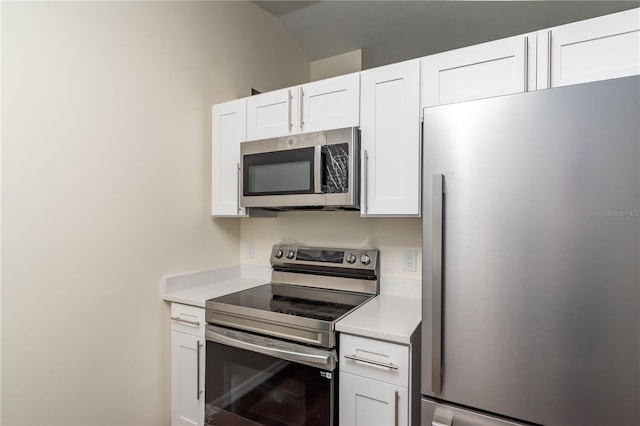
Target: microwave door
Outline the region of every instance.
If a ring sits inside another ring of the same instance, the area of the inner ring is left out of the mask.
[[[326,199],[321,189],[322,174],[321,145],[290,149],[251,153],[242,155],[241,175],[242,179],[241,185],[242,189],[241,204],[244,207],[280,208],[302,206],[326,206]]]

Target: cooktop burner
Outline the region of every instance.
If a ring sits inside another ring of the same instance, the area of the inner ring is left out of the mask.
[[[265,284],[260,286],[213,299],[216,302],[264,311],[315,319],[330,322],[338,319],[373,296],[372,295],[324,289],[320,289],[279,284]]]
[[[292,315],[311,318],[328,321],[332,321],[340,317],[350,311],[354,307],[349,305],[313,301],[282,296],[274,295],[270,303],[272,312],[277,312]]]

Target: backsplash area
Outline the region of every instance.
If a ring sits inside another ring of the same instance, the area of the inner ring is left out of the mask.
[[[380,269],[382,277],[415,280],[421,280],[421,260],[422,229],[420,218],[361,218],[359,212],[338,211],[340,212],[281,212],[274,218],[246,218],[241,220],[241,233],[240,258],[242,263],[247,264],[269,265],[269,258],[273,244],[282,242],[302,244],[310,246],[345,248],[377,248],[380,252]],[[403,271],[402,264],[403,249],[416,249],[416,272]]]

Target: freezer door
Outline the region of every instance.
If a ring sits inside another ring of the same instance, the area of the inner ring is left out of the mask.
[[[495,417],[465,409],[441,403],[424,397],[421,402],[421,416],[423,426],[518,426],[524,426],[520,423],[516,423]]]
[[[548,425],[639,425],[640,417],[640,81],[639,76],[424,109],[423,278],[422,395],[519,420]]]

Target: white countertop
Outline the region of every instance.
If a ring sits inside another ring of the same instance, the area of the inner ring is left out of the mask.
[[[265,284],[270,282],[270,268],[266,268],[249,265],[238,265],[186,274],[164,277],[162,281],[162,297],[165,301],[185,304],[204,308],[206,300]]]
[[[167,301],[185,304],[204,308],[206,300],[254,287],[260,285],[268,283],[268,281],[246,278],[236,278],[210,284],[198,286],[190,289],[173,292],[164,295],[164,300]]]
[[[337,331],[355,335],[409,345],[411,336],[421,321],[421,299],[383,294],[376,297],[341,320],[336,325]]]

